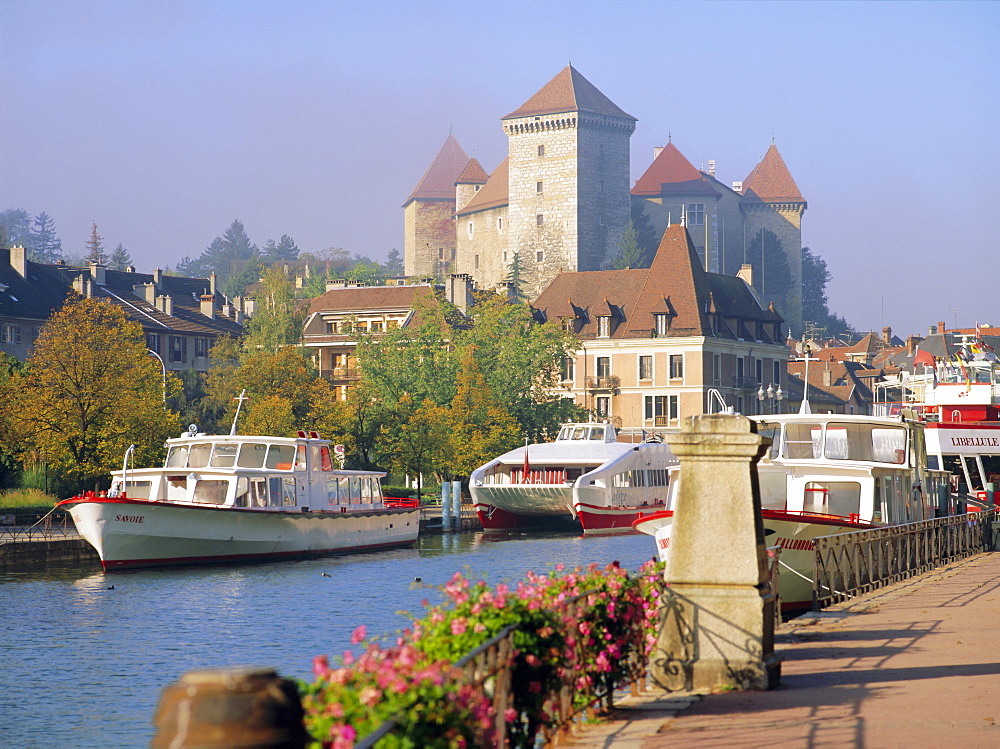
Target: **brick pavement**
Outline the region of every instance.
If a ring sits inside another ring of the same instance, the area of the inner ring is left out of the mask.
[[[662,749],[669,747],[759,747],[777,744],[787,747],[1000,747],[1000,552],[982,554],[780,626],[775,650],[783,657],[781,685],[773,691],[670,695],[654,689],[623,701],[608,721],[583,727],[565,746],[577,748]]]

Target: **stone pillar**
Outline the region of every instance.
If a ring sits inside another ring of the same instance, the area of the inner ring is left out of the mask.
[[[735,414],[698,415],[684,421],[681,432],[667,438],[672,450],[681,462],[681,482],[675,502],[669,558],[666,571],[667,593],[664,599],[658,644],[651,658],[650,673],[656,683],[666,690],[765,689],[776,687],[780,679],[780,662],[773,653],[775,601],[767,586],[767,561],[755,464],[770,442],[754,433],[751,421]]]

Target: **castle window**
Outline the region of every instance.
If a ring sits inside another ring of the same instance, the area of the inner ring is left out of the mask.
[[[536,262],[542,263],[544,259],[544,255],[543,251],[537,251],[536,254]]]
[[[468,235],[471,239],[474,235],[474,224],[471,220],[468,223]]]
[[[705,203],[693,203],[687,205],[687,226],[693,226],[697,225],[700,226],[705,224]]]
[[[543,182],[540,181],[536,183],[536,193],[542,194],[543,190]]]
[[[503,218],[498,216],[497,221],[497,231],[502,233],[503,229]]]
[[[775,386],[780,386],[781,380],[781,360],[773,360],[773,375],[772,380]]]
[[[610,316],[598,316],[597,321],[598,325],[597,332],[598,337],[610,337],[611,331],[611,320]]]
[[[479,256],[478,254],[474,256],[474,269],[478,270],[479,268]]]
[[[668,330],[668,315],[661,313],[654,315],[655,321],[655,331],[656,335],[666,335]]]
[[[540,158],[545,156],[545,146],[543,145],[539,145],[537,150],[538,156]]]
[[[505,249],[502,254],[502,261],[505,265],[508,261],[508,253]]]
[[[540,227],[543,226],[544,222],[544,218],[543,214],[537,214],[536,217],[536,225]]]
[[[474,191],[477,192],[480,190],[481,186],[482,185],[475,185],[474,187]]]
[[[683,354],[673,354],[669,356],[669,375],[671,379],[683,379],[684,374],[683,359]]]

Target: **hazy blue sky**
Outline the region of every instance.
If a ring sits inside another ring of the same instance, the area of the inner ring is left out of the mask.
[[[632,178],[637,180],[668,136],[696,167],[716,159],[719,178],[728,183],[746,177],[773,138],[808,203],[802,237],[827,263],[834,276],[828,288],[832,308],[862,330],[891,325],[897,334],[922,333],[939,319],[960,326],[1000,321],[997,262],[1000,231],[1000,2],[518,2],[284,2],[0,0],[0,206],[51,214],[66,251],[81,254],[94,221],[110,250],[121,241],[143,271],[198,255],[238,217],[257,245],[286,233],[308,252],[336,246],[377,258],[402,245],[402,204],[450,131],[490,171],[507,152],[499,118],[518,107],[571,60],[578,70],[639,122],[632,140]]]

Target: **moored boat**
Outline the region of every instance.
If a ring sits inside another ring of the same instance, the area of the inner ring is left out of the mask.
[[[757,471],[766,544],[781,547],[780,596],[783,610],[789,611],[808,607],[811,603],[814,556],[812,540],[816,537],[930,518],[953,511],[949,472],[928,468],[923,423],[899,417],[878,417],[807,413],[754,417],[758,432],[772,439],[771,447],[758,463]],[[634,528],[654,536],[659,557],[669,565],[670,536],[673,519],[672,501],[684,477],[681,469],[672,480],[670,503],[660,512],[636,519]]]
[[[168,453],[163,467],[131,469],[127,457],[121,471],[113,471],[111,489],[105,493],[87,492],[58,504],[70,513],[81,536],[96,548],[105,570],[148,567],[286,559],[382,549],[412,545],[418,538],[420,512],[417,500],[386,500],[381,493],[382,472],[337,470],[330,443],[313,432],[300,432],[296,438],[200,434],[193,428],[182,437],[167,440]]]
[[[554,442],[524,446],[505,453],[477,469],[470,475],[470,489],[478,517],[487,533],[551,525],[581,530],[586,534],[614,534],[633,533],[632,522],[641,512],[653,512],[665,506],[669,467],[677,463],[669,447],[655,437],[638,443],[619,442],[614,427],[605,423],[564,424]]]

